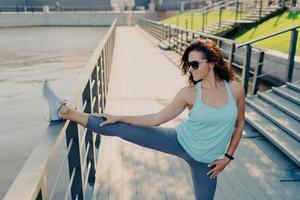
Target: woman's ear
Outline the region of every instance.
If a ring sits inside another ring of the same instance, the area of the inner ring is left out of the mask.
[[[207,63],[209,64],[209,68],[212,69],[214,68],[214,63],[213,62],[209,62],[211,63]]]

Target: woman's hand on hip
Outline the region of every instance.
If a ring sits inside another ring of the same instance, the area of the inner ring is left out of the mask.
[[[103,122],[98,125],[103,126],[105,125],[114,123],[118,121],[119,121],[119,116],[112,115],[108,114],[100,113],[97,113],[93,114],[93,115],[106,118],[106,121]]]
[[[207,175],[210,176],[210,180],[212,178],[214,178],[223,171],[224,168],[229,164],[230,160],[226,158],[222,159],[221,159],[214,161],[215,162],[209,164],[208,166],[210,167],[211,166],[216,166],[208,172]]]

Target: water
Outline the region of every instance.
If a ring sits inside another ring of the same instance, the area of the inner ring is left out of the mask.
[[[24,163],[43,133],[47,126],[46,115],[47,108],[44,103],[41,97],[41,84],[44,79],[48,78],[51,84],[56,90],[58,95],[66,99],[73,97],[76,90],[75,86],[78,80],[79,75],[100,40],[101,40],[108,28],[92,27],[31,27],[27,28],[0,28],[0,198],[2,198],[17,175]]]

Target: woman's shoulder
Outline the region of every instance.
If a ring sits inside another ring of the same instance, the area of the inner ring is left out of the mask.
[[[180,92],[185,93],[189,93],[194,91],[195,89],[195,85],[185,85],[187,86],[183,86],[180,90]]]
[[[232,92],[235,98],[236,99],[237,99],[244,93],[244,89],[242,84],[240,83],[242,82],[234,81],[230,81],[229,84]]]
[[[182,97],[181,98],[189,104],[192,102],[195,96],[195,86],[193,85],[188,85],[183,87],[179,90],[178,94]]]

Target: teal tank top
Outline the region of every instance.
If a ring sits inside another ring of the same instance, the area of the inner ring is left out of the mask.
[[[233,133],[238,112],[237,106],[231,91],[229,84],[225,80],[224,83],[226,88],[228,99],[227,103],[222,107],[214,107],[207,105],[202,101],[201,90],[201,81],[195,85],[196,91],[196,98],[193,106],[190,111],[186,120],[179,123],[176,127],[177,139],[182,146],[192,158],[200,162],[206,163],[210,163],[214,161],[224,154]]]

